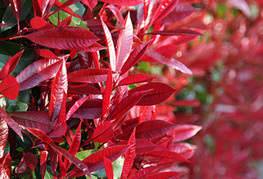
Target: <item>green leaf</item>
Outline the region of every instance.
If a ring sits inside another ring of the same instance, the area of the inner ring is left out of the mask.
[[[83,15],[85,11],[85,9],[83,5],[79,2],[74,4],[73,4],[68,7],[71,8],[73,12],[81,16],[83,16]],[[70,26],[83,27],[84,24],[84,28],[87,28],[82,20],[76,17],[72,17],[72,22],[71,20]],[[58,25],[58,13],[57,13],[53,14],[53,15],[49,17],[50,22],[56,26]],[[70,16],[69,14],[61,10],[60,12],[59,10],[59,16],[60,20],[63,20]],[[54,10],[56,9],[51,9]]]
[[[16,18],[13,11],[11,7],[11,5],[9,5],[6,10],[3,16],[2,23],[11,23],[11,25],[5,26],[0,29],[0,32],[2,32],[9,29],[13,27],[17,24],[16,19]],[[20,22],[26,19],[26,18],[30,12],[30,11],[32,7],[32,1],[30,0],[22,0],[21,5],[20,21]]]
[[[119,157],[117,160],[112,163],[113,166],[114,178],[121,178],[121,175],[124,162],[124,158],[123,157]],[[99,178],[107,178],[106,171],[105,173],[105,168],[104,168],[100,170],[98,170],[95,172],[91,174],[94,175],[98,177]]]

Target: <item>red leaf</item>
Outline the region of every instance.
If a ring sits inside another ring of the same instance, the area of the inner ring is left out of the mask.
[[[178,143],[174,144],[174,145],[171,150],[172,151],[177,153],[184,157],[186,159],[188,159],[192,157],[194,153],[195,146],[193,146],[187,143]]]
[[[173,10],[177,5],[179,1],[180,0],[163,0],[158,7],[157,11],[156,9],[154,16],[151,19],[150,25],[148,26],[150,26],[155,22],[162,19],[171,12],[173,11]]]
[[[51,24],[47,21],[40,17],[36,16],[37,17],[32,18],[30,21],[31,28],[35,30],[45,31],[46,30],[50,30],[54,28],[54,25]]]
[[[128,176],[132,167],[135,155],[135,129],[134,129],[128,141],[128,145],[132,145],[131,146],[126,152],[124,158],[125,160],[124,161],[121,177],[121,179],[126,179]]]
[[[96,83],[106,81],[107,79],[108,70],[106,69],[82,69],[84,70],[80,70],[72,72],[68,74],[68,81],[70,82],[87,83]]]
[[[62,4],[60,1],[56,1],[55,0],[54,5],[58,7],[59,8],[55,11],[52,11],[54,12],[48,14],[48,18],[49,17],[53,14],[59,11],[60,10],[62,10],[67,13],[71,15],[72,16],[73,16],[82,20],[82,18],[79,14],[72,12],[74,11],[70,8],[66,6],[70,6],[68,5],[75,3],[78,1],[81,1],[79,0],[72,0],[68,1]]]
[[[2,116],[0,119],[0,158],[2,158],[4,154],[4,151],[6,143],[8,136],[8,126],[4,118]]]
[[[186,162],[190,162],[187,160],[179,154],[175,152],[165,151],[151,151],[153,152],[149,152],[145,155],[147,156],[151,156],[155,157],[166,158],[172,160],[174,160],[176,163],[177,161],[178,160]]]
[[[23,173],[27,170],[25,169],[30,169],[32,171],[34,170],[38,163],[38,158],[36,157],[37,156],[29,152],[27,152],[23,157],[20,162],[15,169],[15,173]]]
[[[67,50],[84,51],[98,40],[99,40],[95,35],[88,30],[84,28],[78,27],[57,27],[50,30],[34,32],[24,36],[18,37],[16,38],[20,38],[23,37],[28,39],[37,44],[51,48],[63,50]]]
[[[116,58],[115,48],[112,38],[111,33],[106,25],[102,19],[101,17],[102,28],[103,26],[104,35],[106,40],[106,44],[108,48],[109,62],[110,60],[111,69],[114,71],[116,71],[116,67],[117,63]]]
[[[168,66],[172,67],[177,70],[181,71],[182,73],[191,74],[192,74],[191,70],[187,68],[184,64],[178,61],[173,58],[169,58],[162,55],[152,50],[147,50],[146,52],[147,56],[148,56]]]
[[[179,179],[180,175],[180,173],[176,172],[162,172],[164,173],[159,173],[151,175],[148,176],[143,178],[144,179],[156,179],[167,178],[172,179],[170,178],[175,179]]]
[[[89,84],[85,84],[77,85],[69,84],[68,89],[68,94],[102,94],[102,92],[96,88],[92,86]]]
[[[147,139],[136,139],[136,154],[145,153],[149,152],[155,149],[158,145],[156,145],[151,142]]]
[[[120,71],[123,65],[127,59],[130,53],[132,47],[133,37],[133,28],[132,23],[130,17],[130,15],[129,12],[125,20],[125,24],[124,28],[119,35],[118,41],[117,44],[117,62],[116,71]]]
[[[16,78],[12,76],[7,76],[9,77],[4,78],[1,83],[0,86],[0,93],[9,99],[14,100],[18,96],[19,90],[19,84],[16,79]]]
[[[97,4],[97,1],[95,0],[82,0],[81,2],[90,8],[91,11]]]
[[[102,111],[102,121],[104,121],[108,116],[111,109],[112,104],[110,104],[111,93],[112,91],[113,85],[112,72],[110,67],[109,66],[108,73],[108,74],[105,88],[103,96]]]
[[[87,175],[91,178],[90,173],[88,168],[85,164],[75,157],[70,154],[69,152],[62,148],[58,146],[56,146],[54,142],[45,134],[41,131],[37,129],[27,128],[26,128],[29,132],[38,138],[42,141],[49,145],[56,153],[60,153],[61,154],[72,163],[81,170]]]
[[[152,41],[151,39],[150,41],[146,42],[146,43],[139,46],[134,49],[130,54],[128,58],[124,64],[121,69],[121,74],[119,75],[122,75],[132,68],[143,56],[145,53],[149,45]]]
[[[143,3],[143,0],[100,0],[107,3],[118,5],[121,6],[135,6],[139,4]]]
[[[194,125],[190,125],[184,124],[186,125],[180,125],[176,126],[172,131],[168,132],[173,135],[174,141],[175,142],[182,141],[188,139],[192,137],[200,130],[201,130],[202,127]]]
[[[88,168],[89,168],[90,172],[96,171],[101,169],[104,168],[104,157],[105,157],[111,161],[109,162],[113,162],[122,155],[128,150],[130,146],[126,145],[115,145],[117,146],[113,146],[102,149],[92,154],[83,160],[82,162],[85,163]],[[70,178],[75,177],[83,176],[85,174],[75,167],[72,170],[68,177]]]
[[[68,152],[74,156],[75,156],[79,149],[80,144],[81,140],[81,130],[80,132],[81,128],[82,122],[80,122],[78,128],[77,128],[72,142],[68,151]],[[64,161],[64,162],[66,170],[69,169],[70,165],[69,161],[67,160]]]
[[[164,101],[175,92],[175,89],[174,89],[168,85],[167,85],[163,83],[150,83],[148,84],[142,85],[129,91],[129,95],[131,95],[131,94],[145,90],[151,90],[148,94],[143,97],[137,104],[138,105],[146,106],[149,105],[153,105],[158,104]]]
[[[173,29],[175,30],[170,30],[158,31],[154,31],[149,33],[141,34],[140,35],[150,34],[152,35],[156,35],[171,36],[205,36],[201,33],[190,29]]]
[[[66,96],[67,94],[67,89],[68,85],[67,78],[67,73],[65,61],[63,61],[52,83],[50,100],[49,109],[49,115],[52,116],[51,119],[52,123],[54,121],[56,117],[58,117],[62,106],[62,102],[65,94]]]
[[[41,178],[44,178],[46,170],[47,162],[48,155],[48,151],[45,150],[41,150],[39,151],[40,155],[40,172]]]
[[[100,143],[107,142],[114,136],[114,134],[111,123],[109,121],[105,121],[105,122],[97,127],[94,131],[92,135],[89,140],[90,141],[96,142]]]
[[[11,58],[9,58],[4,67],[1,69],[0,74],[0,80],[4,79],[5,78],[10,75],[15,68],[21,57],[24,51],[24,50],[21,51],[16,54],[16,55]]]
[[[132,75],[127,77],[123,79],[119,82],[118,86],[125,85],[129,85],[137,83],[148,82],[153,80],[154,78],[155,77],[151,77],[143,74],[134,74]]]
[[[113,167],[111,161],[108,159],[104,157],[104,161],[105,169],[107,176],[108,179],[113,179],[114,177],[113,171]]]
[[[83,98],[82,98],[77,101],[73,104],[69,110],[66,115],[65,120],[66,122],[80,107],[89,97],[88,96]]]
[[[21,10],[21,0],[9,0],[9,1],[11,4],[12,9],[15,15],[17,21],[18,31],[20,30],[19,23],[20,14]]]
[[[20,91],[28,89],[33,87],[46,80],[53,78],[56,74],[56,73],[60,66],[63,61],[62,60],[54,59],[45,59],[37,61],[30,65],[21,72],[20,73],[16,78],[16,79],[20,85]]]
[[[136,92],[132,93],[125,98],[120,101],[113,110],[110,115],[110,120],[118,119],[121,118],[127,114],[132,107],[136,105],[144,96],[148,94],[151,90],[143,90]],[[119,122],[120,121],[116,121],[118,122],[117,124],[115,120],[116,126]]]
[[[11,118],[10,118],[4,110],[0,108],[0,118],[5,120],[5,121],[9,127],[13,129],[22,140],[23,141],[24,141],[23,136],[21,132],[21,130],[18,124]]]
[[[190,5],[185,3],[178,3],[178,4],[174,9],[174,10],[167,15],[167,16],[162,19],[162,21],[165,25],[174,23],[179,21],[185,18],[190,15],[194,12],[198,10],[197,9]]]
[[[47,49],[36,49],[35,52],[40,56],[45,58],[54,59],[58,59],[58,58],[54,53]]]
[[[3,179],[10,179],[11,169],[12,161],[11,157],[9,153],[7,153],[1,158],[0,159],[0,178]]]
[[[158,166],[152,166],[144,168],[135,175],[130,178],[132,179],[140,179],[144,177],[148,174],[157,169],[158,169]]]
[[[50,122],[50,119],[48,115],[48,112],[44,111],[28,111],[24,112],[14,112],[8,113],[18,124],[26,127],[35,128],[40,130],[44,132],[45,133],[47,133],[53,128]]]
[[[172,129],[175,128],[176,125],[165,121],[159,120],[150,120],[152,121],[147,121],[143,122],[136,127],[136,138],[139,138],[148,139],[160,137],[167,133],[168,132]]]

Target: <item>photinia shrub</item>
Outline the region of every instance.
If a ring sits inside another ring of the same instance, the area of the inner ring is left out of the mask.
[[[180,22],[186,18],[191,18],[191,14],[199,10],[190,4],[199,2],[195,0],[189,1],[169,0],[160,1],[132,0],[128,1],[120,0],[70,0],[66,1],[62,0],[5,0],[1,2],[1,24],[0,55],[2,68],[0,72],[0,92],[2,96],[0,114],[0,160],[1,178],[74,178],[78,177],[95,178],[178,178],[185,175],[188,171],[180,164],[188,163],[194,152],[195,147],[182,141],[189,139],[200,130],[200,126],[188,124],[178,124],[173,113],[173,107],[175,102],[175,95],[179,93],[187,83],[188,76],[193,73],[183,62],[175,59],[179,46],[203,35],[198,28],[189,28]]]

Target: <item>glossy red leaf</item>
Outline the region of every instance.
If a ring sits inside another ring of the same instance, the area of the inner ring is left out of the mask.
[[[82,0],[81,2],[90,8],[91,11],[97,4],[97,1],[95,0]]]
[[[88,167],[82,162],[77,158],[73,156],[67,151],[65,149],[55,145],[55,143],[45,134],[41,131],[37,129],[30,128],[26,128],[29,132],[38,138],[42,141],[49,145],[49,147],[53,149],[56,153],[60,153],[61,154],[72,163],[81,170],[87,175],[91,177],[90,174]]]
[[[111,113],[110,116],[110,120],[118,119],[121,118],[127,114],[132,107],[136,105],[145,95],[150,94],[148,93],[152,90],[143,90],[141,91],[137,91],[139,92],[132,93],[125,98],[120,101],[115,107]]]
[[[80,70],[72,72],[68,74],[68,81],[70,82],[87,83],[96,83],[106,81],[107,79],[108,70],[106,69],[82,69],[84,70]]]
[[[156,145],[151,142],[147,139],[136,139],[136,154],[145,153],[149,152],[155,149],[158,145]]]
[[[179,179],[180,175],[180,173],[178,172],[162,172],[164,173],[159,173],[151,175],[144,177],[144,179],[159,179],[164,178],[175,179]]]
[[[123,65],[127,59],[130,53],[132,47],[133,37],[133,28],[129,12],[125,20],[125,24],[124,29],[120,32],[117,44],[117,62],[116,71],[120,71]]]
[[[121,12],[115,5],[111,4],[110,4],[106,6],[108,7],[107,8],[111,10],[111,11],[115,16],[116,17],[118,22],[123,26],[125,26],[125,22],[123,21],[125,21],[123,16]]]
[[[143,56],[145,53],[149,45],[152,41],[151,39],[150,41],[149,41],[144,44],[142,44],[134,49],[130,54],[128,58],[124,64],[121,69],[121,75],[122,75],[132,68]]]
[[[94,131],[89,140],[90,141],[101,143],[106,142],[108,142],[114,135],[113,129],[111,123],[109,121],[105,121],[105,122],[97,127]]]
[[[193,146],[187,143],[177,143],[175,144],[174,144],[170,150],[179,154],[186,159],[188,159],[192,157],[194,153],[195,146]]]
[[[182,63],[173,58],[169,58],[162,55],[152,50],[147,50],[146,52],[147,56],[148,56],[160,62],[161,63],[162,63],[173,68],[182,72],[182,73],[191,74],[192,74],[191,70],[189,69]]]
[[[175,152],[167,151],[151,151],[153,152],[149,152],[145,155],[148,156],[149,156],[161,158],[167,158],[167,159],[176,161],[178,160],[186,162],[190,162],[187,160],[179,154]]]
[[[37,49],[36,48],[35,53],[44,58],[53,59],[58,59],[58,58],[54,53],[47,49]]]
[[[121,179],[126,179],[128,176],[132,167],[135,155],[135,141],[136,143],[135,134],[135,129],[134,129],[128,141],[128,145],[132,145],[131,146],[126,152],[124,158],[125,160],[124,161],[121,177]]]
[[[61,1],[56,1],[55,0],[54,5],[58,7],[59,8],[55,11],[52,11],[54,12],[48,14],[48,17],[57,12],[59,11],[57,10],[62,10],[67,13],[71,15],[72,16],[73,16],[82,20],[82,17],[78,14],[73,12],[73,11],[70,7],[66,7],[69,6],[72,1],[72,0],[70,0],[68,3],[68,1],[64,3],[59,2]],[[76,0],[73,0],[74,1],[76,2]],[[77,0],[79,1],[81,0]]]
[[[21,57],[24,51],[25,50],[23,50],[19,52],[11,58],[8,59],[4,67],[1,69],[0,74],[0,80],[4,79],[5,78],[10,75],[15,68]]]
[[[27,111],[25,112],[14,112],[8,113],[14,120],[15,121],[20,125],[27,127],[38,129],[44,132],[44,133],[48,133],[51,128],[52,130],[52,124],[51,126],[49,115],[48,117],[48,112],[44,111]]]
[[[142,179],[143,178],[148,174],[157,169],[158,169],[159,166],[151,166],[144,168],[137,173],[133,176],[132,175],[131,179]]]
[[[111,161],[108,159],[104,157],[104,159],[105,171],[108,179],[113,179],[114,177],[113,171],[113,167]]]
[[[148,82],[153,80],[154,78],[155,77],[151,77],[143,74],[135,74],[131,75],[123,79],[119,82],[118,86],[125,85],[129,85],[137,83]]]
[[[4,110],[0,108],[0,118],[5,120],[5,121],[10,128],[13,129],[22,140],[23,141],[24,141],[23,136],[21,132],[21,130],[18,124],[11,118],[10,118]]]
[[[79,108],[72,116],[72,117],[77,118],[89,119],[93,119],[100,118],[101,116],[101,107],[92,107],[86,108],[82,107],[84,108]]]
[[[143,0],[100,0],[107,3],[118,5],[121,6],[135,6],[139,4],[143,3]]]
[[[61,108],[62,108],[62,102],[64,98],[64,95],[67,95],[67,89],[68,85],[67,78],[67,71],[65,61],[63,61],[63,62],[58,70],[56,75],[52,83],[51,90],[50,102],[49,107],[49,114],[51,117],[51,119],[52,123],[55,119],[55,118],[59,116]]]
[[[42,59],[44,60],[39,60],[30,65],[21,72],[20,73],[16,78],[16,79],[20,85],[20,91],[28,89],[38,85],[40,83],[46,80],[53,78],[56,74],[56,73],[60,66],[63,61],[64,60],[52,59]]]
[[[92,154],[83,160],[82,162],[86,164],[90,171],[91,172],[99,170],[105,167],[104,164],[104,157],[105,157],[111,161],[109,162],[113,162],[122,155],[128,150],[130,146],[128,145],[116,145],[114,146],[108,147],[100,150]],[[77,177],[82,176],[85,174],[75,167],[72,170],[68,177],[72,178],[73,177]]]
[[[19,21],[21,9],[21,0],[9,0],[9,1],[11,4],[12,9],[15,15],[17,21],[18,31],[20,30]]]
[[[80,122],[78,128],[76,129],[74,137],[69,149],[68,152],[74,156],[75,156],[79,149],[80,144],[81,140],[81,128],[82,122]],[[66,170],[70,167],[70,164],[68,160],[65,160],[64,163]]]
[[[203,34],[197,31],[196,31],[189,29],[173,29],[175,30],[170,30],[158,31],[154,31],[149,33],[145,33],[148,34],[155,35],[170,36],[204,36]],[[139,34],[142,35],[146,35],[144,34]]]
[[[84,51],[98,40],[99,40],[95,35],[88,30],[84,28],[78,27],[57,27],[50,30],[34,32],[24,36],[20,36],[26,38],[37,44],[51,48],[63,50],[67,50]]]
[[[0,159],[0,178],[3,179],[10,179],[11,169],[12,161],[11,157],[9,153],[7,153],[1,158]]]
[[[163,0],[162,2],[161,0],[161,4],[158,7],[158,8],[155,13],[150,24],[152,24],[157,21],[162,19],[171,12],[172,12],[174,8],[178,5],[179,0]]]
[[[4,164],[0,164],[0,178],[3,179],[9,179],[10,178],[10,174],[8,174],[4,167],[5,167]]]
[[[4,78],[1,83],[0,86],[0,94],[1,94],[8,98],[9,99],[14,100],[18,96],[19,90],[19,84],[16,79],[16,78],[12,76],[7,76],[9,77]]]
[[[27,170],[25,169],[30,169],[32,171],[34,170],[38,163],[38,158],[36,157],[37,156],[29,152],[27,152],[23,157],[20,162],[15,169],[15,173],[23,173]]]
[[[188,139],[192,137],[199,131],[203,128],[202,127],[194,125],[189,125],[185,124],[183,125],[179,125],[175,127],[171,132],[170,130],[170,134],[172,134],[174,139],[174,142],[182,141]]]
[[[174,10],[167,15],[167,16],[162,19],[162,22],[165,24],[171,24],[179,21],[185,18],[190,15],[194,12],[198,10],[189,4],[185,3],[178,3],[178,4],[174,9]]]
[[[67,129],[67,125],[66,122],[58,123],[57,124],[57,120],[56,119],[54,123],[52,123],[52,125],[56,124],[56,126],[48,133],[48,137],[51,138],[59,138],[63,136],[63,134],[64,136]]]
[[[88,98],[88,95],[87,97],[82,98],[76,101],[73,105],[69,110],[66,115],[65,120],[66,122],[80,107]]]
[[[41,30],[39,31],[49,30],[53,29],[55,26],[50,23],[42,18],[37,16],[33,18],[30,21],[31,28],[34,30]]]
[[[103,26],[104,35],[106,40],[106,44],[108,49],[109,63],[110,61],[111,69],[114,71],[116,71],[116,67],[117,63],[116,58],[115,47],[113,42],[111,33],[106,25],[102,19],[101,17],[102,28]]]
[[[4,154],[4,151],[8,136],[8,126],[4,118],[1,117],[0,120],[0,158],[2,158]]]
[[[159,120],[150,120],[152,121],[147,121],[143,122],[136,127],[136,138],[144,139],[148,139],[160,137],[162,136],[171,130],[176,127],[176,125],[165,121]]]
[[[163,102],[175,92],[175,89],[174,89],[168,85],[167,85],[163,83],[150,83],[148,84],[142,85],[129,91],[129,95],[131,95],[131,94],[145,90],[151,90],[148,94],[143,97],[137,104],[138,105],[146,106],[149,105],[153,105],[158,104]]]
[[[111,109],[112,105],[110,102],[111,94],[113,86],[113,81],[111,68],[109,66],[108,72],[107,79],[105,87],[103,96],[102,109],[102,121],[104,121],[108,116]]]
[[[58,3],[55,4],[60,6],[51,14],[53,14],[63,9],[67,8],[67,7],[80,1],[82,0],[69,0],[67,1],[66,2],[62,4]]]
[[[40,172],[41,178],[44,178],[46,170],[47,162],[48,155],[48,151],[45,150],[41,150],[39,151],[40,155]]]
[[[77,85],[69,84],[68,89],[68,94],[102,94],[102,92],[98,89],[94,87],[89,84],[85,84]]]

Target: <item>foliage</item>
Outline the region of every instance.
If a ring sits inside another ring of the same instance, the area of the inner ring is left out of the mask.
[[[1,11],[0,15],[2,20],[1,27],[0,51],[2,64],[0,91],[2,95],[1,102],[0,117],[0,160],[1,178],[70,178],[82,176],[96,178],[177,178],[186,174],[180,164],[187,163],[194,152],[194,146],[181,142],[190,138],[199,131],[201,127],[189,124],[185,125],[178,125],[173,114],[173,108],[175,97],[184,87],[187,82],[188,76],[192,71],[184,65],[184,60],[179,61],[174,58],[180,45],[204,35],[194,27],[188,28],[186,24],[181,23],[182,19],[189,18],[198,9],[190,5],[197,0],[188,1],[170,0],[159,1],[133,0],[128,1],[122,0],[70,0],[66,1],[52,0],[2,0],[0,5]],[[170,117],[164,117],[162,109]]]

